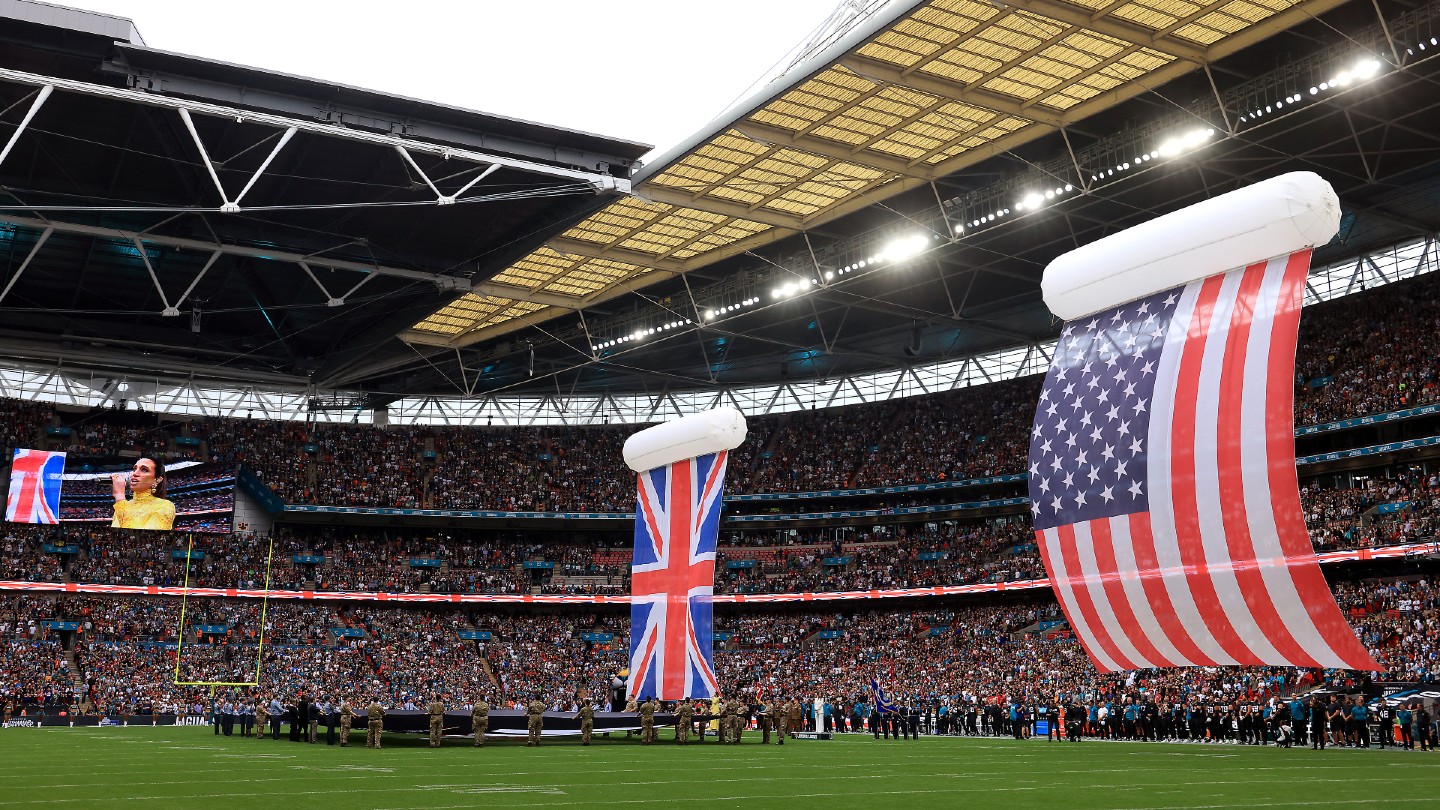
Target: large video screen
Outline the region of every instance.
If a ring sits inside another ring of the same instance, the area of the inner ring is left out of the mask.
[[[194,461],[165,462],[150,458],[95,457],[67,458],[65,452],[22,449],[14,450],[5,518],[18,523],[107,525],[117,528],[149,530],[224,533],[233,529],[235,473],[231,468]]]

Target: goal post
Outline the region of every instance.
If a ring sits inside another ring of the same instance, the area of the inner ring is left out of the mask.
[[[254,674],[253,680],[242,681],[182,680],[181,667],[186,634],[186,616],[190,587],[189,583],[194,554],[194,534],[188,533],[184,577],[181,593],[182,598],[177,635],[176,660],[172,681],[172,685],[210,687],[212,695],[216,687],[258,687],[263,663],[263,653],[274,546],[274,539],[269,537],[265,565],[265,572],[261,602]]]

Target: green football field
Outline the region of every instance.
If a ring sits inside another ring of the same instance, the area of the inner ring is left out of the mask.
[[[366,750],[359,734],[350,748],[214,736],[209,728],[2,729],[0,737],[0,807],[276,808],[292,800],[344,808],[591,807],[674,804],[752,808],[1020,807],[1041,804],[1070,808],[1244,808],[1365,806],[1440,807],[1440,754],[1367,750],[1279,750],[1272,747],[1087,742],[1074,744],[971,738],[926,738],[917,742],[879,741],[858,734],[833,741],[791,741],[782,747],[758,745],[758,734],[739,746],[658,744],[646,747],[624,737],[581,747],[575,739],[557,740],[531,750],[516,742],[491,743],[479,751],[458,737],[431,751],[420,737],[388,734],[384,750]]]

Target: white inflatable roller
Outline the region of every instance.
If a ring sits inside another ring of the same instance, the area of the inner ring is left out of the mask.
[[[1055,315],[1068,321],[1219,273],[1328,242],[1338,231],[1341,212],[1338,198],[1330,184],[1313,172],[1292,172],[1213,198],[1119,232],[1069,252],[1051,262],[1042,276],[1042,290],[1045,302]]]
[[[745,418],[738,409],[723,407],[688,415],[641,431],[626,439],[622,454],[628,466],[637,473],[698,456],[736,448],[745,440],[747,433]]]

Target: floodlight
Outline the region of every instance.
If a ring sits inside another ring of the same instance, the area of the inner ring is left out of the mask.
[[[908,236],[897,238],[888,243],[881,253],[880,257],[893,262],[899,262],[911,258],[926,249],[929,240],[922,234],[913,234]]]

